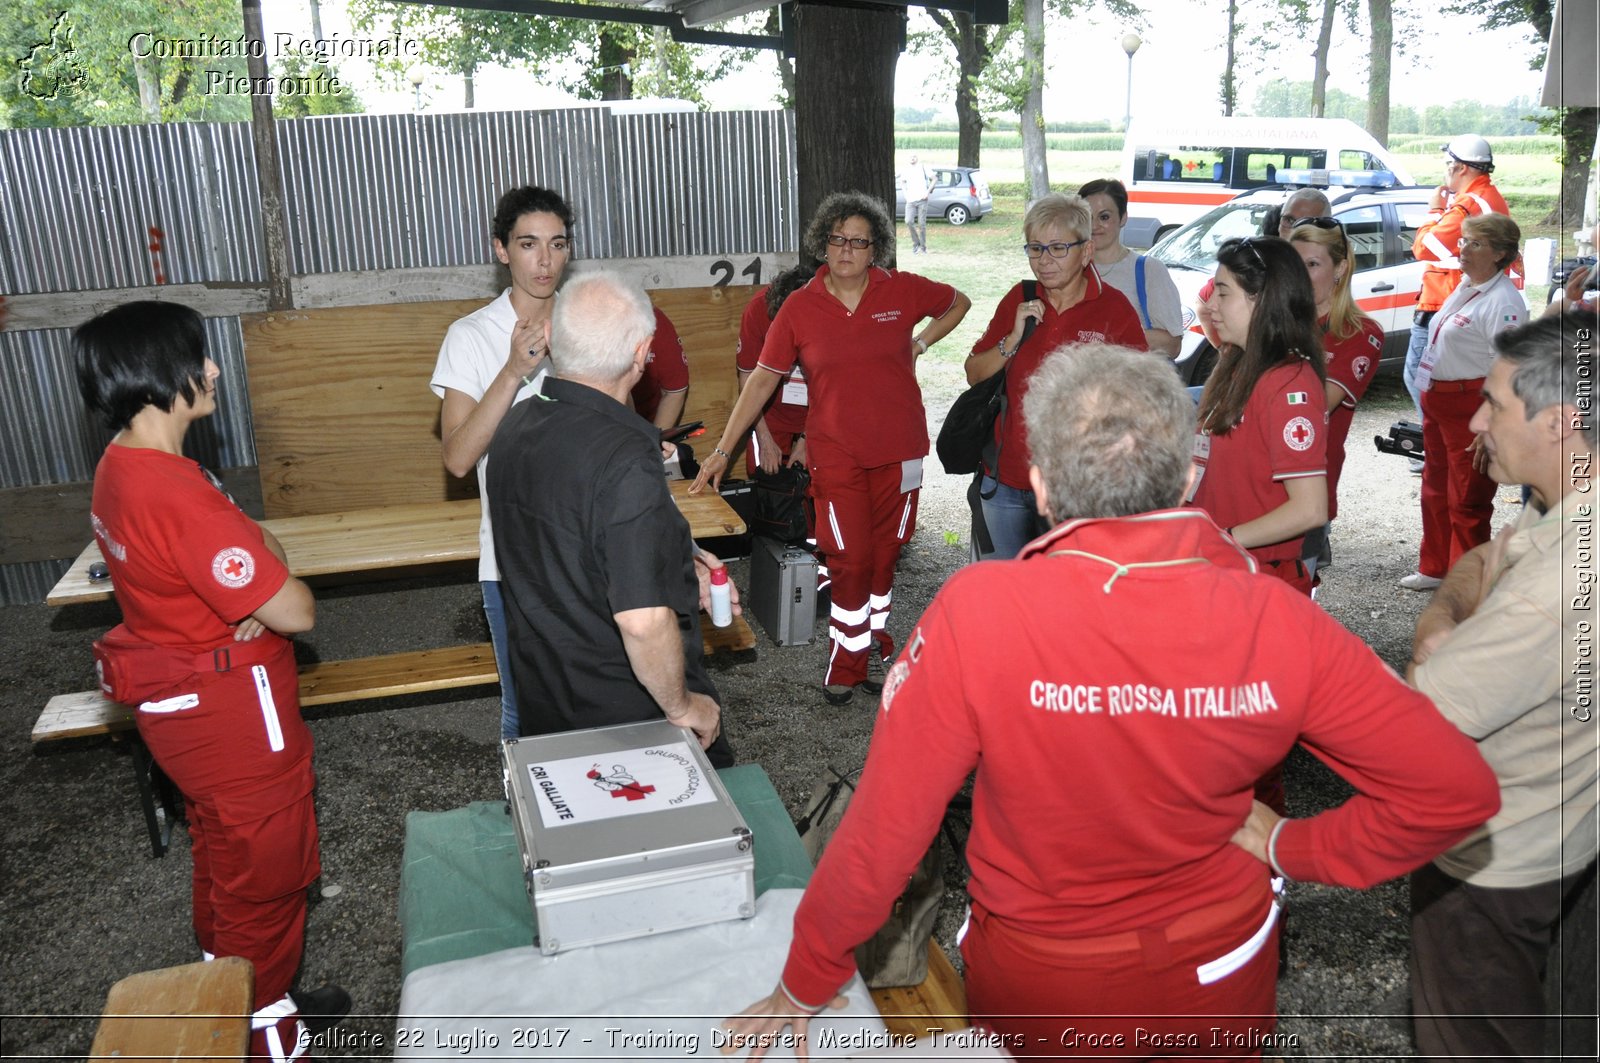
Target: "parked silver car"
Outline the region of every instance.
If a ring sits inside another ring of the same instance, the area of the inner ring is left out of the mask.
[[[927,166],[927,170],[933,181],[927,214],[930,219],[941,217],[953,225],[960,225],[979,220],[994,209],[992,195],[980,169],[964,167],[945,167]],[[906,205],[902,178],[896,177],[896,219],[903,220],[906,216]]]

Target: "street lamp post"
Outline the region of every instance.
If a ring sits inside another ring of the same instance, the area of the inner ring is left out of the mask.
[[[1121,45],[1128,58],[1127,92],[1125,106],[1124,132],[1131,123],[1131,94],[1133,74],[1133,57],[1142,44],[1142,40],[1137,33],[1129,32],[1121,40]]]
[[[408,69],[406,77],[414,87],[414,114],[422,109],[421,87],[425,79],[425,71],[421,65],[414,65]]]

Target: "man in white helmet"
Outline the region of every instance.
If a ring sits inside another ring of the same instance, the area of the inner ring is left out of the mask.
[[[1466,218],[1485,213],[1509,214],[1509,208],[1489,177],[1494,168],[1491,146],[1482,136],[1460,135],[1441,148],[1445,156],[1445,181],[1433,192],[1428,219],[1418,228],[1413,245],[1414,257],[1425,265],[1403,376],[1421,421],[1420,392],[1414,379],[1430,338],[1432,318],[1462,278],[1457,254],[1461,225]]]

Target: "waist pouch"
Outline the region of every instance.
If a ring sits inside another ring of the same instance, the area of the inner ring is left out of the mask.
[[[124,704],[139,704],[199,673],[224,673],[236,668],[265,662],[280,652],[281,640],[273,635],[263,635],[250,641],[233,643],[202,653],[160,646],[137,638],[120,623],[91,645],[100,690],[112,700]]]

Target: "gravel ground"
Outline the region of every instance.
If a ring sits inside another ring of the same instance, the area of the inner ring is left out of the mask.
[[[130,774],[126,744],[93,738],[30,749],[28,732],[48,696],[92,684],[88,642],[117,619],[108,604],[53,610],[42,605],[0,607],[0,635],[11,663],[0,678],[0,773],[6,857],[0,876],[7,915],[0,933],[0,994],[7,1014],[0,1049],[6,1056],[68,1057],[86,1052],[108,987],[126,974],[196,960],[188,928],[188,840],[179,830],[169,857],[151,860]],[[494,691],[474,689],[472,697],[425,696],[310,710],[317,751],[323,863],[322,895],[310,912],[302,984],[340,981],[357,1001],[347,1029],[391,1037],[401,981],[396,897],[405,813],[414,809],[443,810],[499,795]],[[1410,1056],[1404,883],[1393,882],[1367,892],[1294,887],[1288,970],[1279,987],[1287,1056],[1394,1058]],[[1410,409],[1396,379],[1384,378],[1356,416],[1323,605],[1393,665],[1402,666],[1422,597],[1394,584],[1414,567],[1419,530],[1418,484],[1399,458],[1376,455],[1368,440]],[[825,644],[779,649],[763,638],[757,651],[715,662],[730,734],[741,759],[761,763],[792,812],[798,813],[823,765],[854,766],[863,758],[873,717],[863,699],[842,709],[824,705],[815,684],[823,669]],[[460,571],[440,578],[319,589],[319,624],[301,649],[331,659],[487,638],[471,575]],[[917,535],[901,563],[893,628],[901,639],[941,582],[967,558],[964,482],[934,472],[925,487]],[[1311,758],[1297,754],[1289,765],[1290,794],[1297,815],[1335,804],[1349,791]],[[925,370],[929,410],[943,412],[959,386],[958,369],[933,363]],[[949,952],[960,913],[960,870],[953,858],[939,935]],[[1515,491],[1501,491],[1497,526],[1515,509]]]

